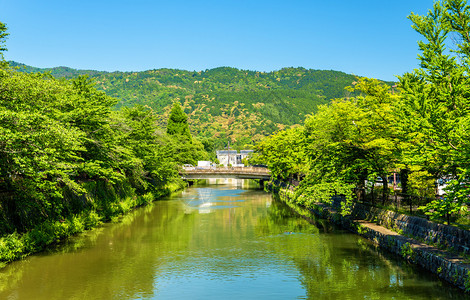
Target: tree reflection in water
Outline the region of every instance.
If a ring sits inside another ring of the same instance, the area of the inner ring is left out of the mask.
[[[126,216],[118,224],[110,224],[75,238],[45,253],[13,263],[0,271],[0,299],[108,299],[147,299],[202,298],[206,299],[255,298],[286,299],[298,298],[325,299],[391,298],[436,299],[463,298],[463,294],[394,257],[380,252],[366,240],[338,229],[323,220],[313,220],[313,224],[296,215],[290,208],[260,190],[243,190],[236,186],[219,185],[190,188],[181,193],[139,209]]]

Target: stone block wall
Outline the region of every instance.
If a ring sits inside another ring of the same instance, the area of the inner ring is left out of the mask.
[[[410,216],[357,203],[353,206],[351,218],[356,219],[361,219],[375,222],[380,225],[400,233],[404,235],[413,237],[428,244],[436,246],[440,248],[449,249],[461,254],[470,254],[470,231],[457,228],[457,227],[440,224],[418,217]]]
[[[339,225],[372,241],[381,247],[404,258],[413,263],[421,266],[445,280],[466,291],[470,291],[470,264],[462,262],[461,257],[455,257],[450,254],[431,246],[416,241],[416,239],[446,243],[455,249],[461,249],[468,252],[468,232],[457,228],[431,222],[425,219],[417,217],[412,217],[360,204],[355,204],[352,210],[352,216],[343,216],[335,209],[325,204],[319,203],[309,209],[303,208],[309,213],[328,220]],[[395,231],[388,234],[361,224],[361,220],[373,221]],[[298,207],[290,198],[292,191],[280,188],[279,193],[281,199],[289,205]],[[396,231],[402,233],[397,235]]]

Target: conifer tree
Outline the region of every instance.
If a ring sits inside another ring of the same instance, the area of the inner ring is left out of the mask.
[[[187,141],[191,141],[192,140],[188,124],[188,118],[182,109],[178,102],[174,102],[170,114],[168,121],[167,128],[167,132],[169,135],[178,136]]]
[[[8,33],[7,32],[7,28],[5,24],[1,22],[0,23],[0,66],[5,65],[6,65],[6,62],[4,60],[3,53],[1,52],[7,51],[7,48],[5,47],[5,43],[6,37],[10,34]]]

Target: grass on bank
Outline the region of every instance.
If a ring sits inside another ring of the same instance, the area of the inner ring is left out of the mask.
[[[59,243],[69,237],[83,232],[98,227],[105,222],[117,222],[119,217],[128,213],[135,208],[141,206],[146,205],[167,194],[181,189],[185,187],[185,183],[181,181],[170,182],[164,189],[154,192],[149,192],[142,195],[136,195],[134,190],[128,187],[116,193],[115,189],[104,189],[94,186],[88,188],[88,196],[94,195],[89,200],[93,205],[88,209],[64,219],[54,221],[48,220],[36,226],[32,229],[24,233],[20,233],[16,232],[0,237],[0,268],[4,267],[10,262],[24,258],[29,255],[35,253],[45,250],[48,246]]]

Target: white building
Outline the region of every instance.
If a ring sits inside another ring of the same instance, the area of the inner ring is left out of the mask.
[[[253,153],[253,150],[240,150],[240,154],[235,150],[217,150],[216,153],[220,164],[226,166],[243,167],[244,165],[242,162],[243,159],[247,157]]]
[[[213,165],[211,161],[198,161],[197,168],[200,169],[210,169],[212,166]]]

